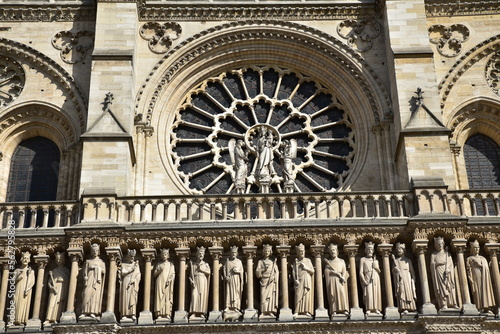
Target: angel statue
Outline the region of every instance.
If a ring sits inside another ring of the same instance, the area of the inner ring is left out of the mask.
[[[244,143],[240,138],[237,142],[235,139],[231,139],[229,143],[229,150],[234,170],[234,177],[233,177],[236,193],[237,194],[243,194],[245,191],[248,169],[247,165],[248,161],[248,153],[243,149]]]
[[[279,153],[282,161],[282,165],[283,177],[286,192],[293,192],[295,185],[294,178],[294,168],[293,159],[295,159],[297,154],[297,143],[295,139],[289,140],[287,139],[283,141],[283,148]]]

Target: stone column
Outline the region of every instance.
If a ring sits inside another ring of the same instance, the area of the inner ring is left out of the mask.
[[[145,262],[144,277],[144,288],[143,311],[140,312],[138,320],[138,324],[154,324],[152,313],[150,309],[151,301],[151,280],[152,266],[152,262],[155,258],[156,250],[152,248],[146,248],[141,251]]]
[[[385,309],[385,319],[392,320],[396,320],[400,319],[400,315],[397,307],[394,306],[394,297],[393,293],[391,276],[390,257],[393,245],[391,244],[379,244],[377,248],[383,259],[384,283],[384,288],[386,295],[387,305]]]
[[[288,268],[287,257],[289,254],[291,246],[282,245],[275,247],[281,259],[281,277],[282,299],[282,306],[279,313],[279,321],[292,321],[294,320],[293,316],[292,311],[289,306],[288,276]]]
[[[322,263],[323,256],[325,245],[314,245],[310,247],[311,252],[315,259],[315,281],[316,289],[317,307],[315,311],[315,320],[324,321],[330,320],[328,313],[328,311],[324,306],[323,276]]]
[[[102,314],[101,321],[103,323],[116,323],[116,317],[114,308],[115,304],[116,289],[117,271],[117,264],[116,262],[118,259],[122,259],[122,253],[120,247],[106,247],[105,250],[107,255],[109,259],[109,269],[107,299],[106,307],[106,311]]]
[[[77,281],[79,270],[79,262],[83,260],[83,249],[79,248],[71,248],[67,250],[68,255],[71,260],[71,267],[68,294],[66,311],[62,313],[60,322],[69,324],[77,322],[76,318],[75,309],[76,291],[77,287]]]
[[[464,253],[467,246],[467,240],[463,239],[454,239],[451,241],[451,245],[457,255],[458,277],[456,282],[460,287],[463,299],[462,312],[465,315],[478,315],[479,311],[475,305],[471,303],[471,299],[469,289],[468,281],[465,264]]]
[[[496,301],[496,311],[495,313],[499,318],[500,314],[500,273],[499,268],[498,255],[500,251],[500,243],[486,243],[485,248],[488,252],[490,256],[491,270],[491,274],[493,281],[493,285]]]
[[[253,282],[254,274],[253,259],[255,258],[257,246],[245,246],[242,247],[246,260],[247,293],[247,307],[244,312],[243,321],[245,322],[254,321],[258,321],[258,311],[254,307],[254,280]]]
[[[223,321],[222,317],[222,313],[220,310],[220,266],[221,268],[220,260],[222,256],[223,252],[223,247],[208,247],[209,252],[213,260],[213,264],[212,275],[213,273],[212,282],[212,289],[213,287],[212,300],[213,304],[212,309],[209,313],[208,322],[219,322]]]
[[[37,277],[36,280],[34,302],[32,312],[32,317],[28,320],[26,324],[25,331],[36,331],[41,329],[40,310],[42,295],[42,291],[44,286],[45,268],[47,265],[50,258],[48,255],[35,255],[34,259],[38,267]]]
[[[0,263],[2,267],[2,278],[0,288],[0,332],[5,332],[5,327],[4,316],[5,306],[7,299],[7,294],[9,274],[9,257],[5,256],[0,258]]]
[[[356,244],[349,244],[344,246],[344,252],[348,255],[349,259],[348,267],[349,271],[350,292],[351,300],[351,307],[350,320],[364,320],[365,316],[362,308],[359,307],[358,290],[357,281],[356,258],[358,251],[359,246]]]
[[[179,309],[175,311],[174,316],[174,323],[188,323],[188,313],[185,309],[185,300],[186,278],[186,261],[189,257],[190,252],[189,248],[176,248],[175,251],[180,260],[179,269],[179,284],[178,307]]]
[[[426,265],[425,254],[427,250],[428,240],[413,240],[412,247],[414,252],[418,257],[418,267],[423,303],[421,311],[421,314],[428,315],[437,315],[437,310],[434,304],[431,303],[429,286],[428,279],[427,269]]]

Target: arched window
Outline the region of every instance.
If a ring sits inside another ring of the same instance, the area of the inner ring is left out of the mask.
[[[464,155],[469,186],[470,189],[483,189],[500,188],[500,147],[490,138],[482,134],[476,134],[468,139],[464,146]],[[487,209],[490,215],[495,215],[494,203],[490,197],[486,202]],[[476,200],[476,206],[477,214],[481,215],[485,215],[485,209],[481,201]]]
[[[483,189],[500,188],[500,147],[490,138],[481,134],[476,134],[467,140],[464,146],[464,155],[469,185],[470,189]]]
[[[41,137],[35,137],[22,142],[15,150],[11,160],[11,165],[7,193],[7,202],[48,201],[56,201],[60,158],[60,153],[58,148],[51,140]],[[31,213],[28,211],[24,224],[29,221]],[[43,216],[41,214],[37,216],[37,225]],[[52,220],[50,216],[49,220]]]

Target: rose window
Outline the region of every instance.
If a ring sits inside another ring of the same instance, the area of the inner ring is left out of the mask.
[[[298,72],[270,67],[249,67],[224,73],[217,77],[210,78],[191,91],[176,114],[171,134],[171,158],[180,178],[186,187],[197,193],[231,193],[235,194],[333,191],[341,187],[351,168],[355,152],[354,132],[349,113],[335,94],[313,79]]]

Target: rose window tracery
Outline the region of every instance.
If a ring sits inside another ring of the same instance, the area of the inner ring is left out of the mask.
[[[312,78],[294,71],[273,67],[258,67],[254,66],[226,72],[205,81],[190,92],[177,112],[170,135],[171,159],[184,185],[196,193],[271,193],[333,191],[341,187],[349,173],[355,154],[355,137],[350,116],[344,105],[334,94]]]
[[[8,57],[0,56],[0,107],[5,107],[17,98],[20,94],[24,86],[25,82],[25,73],[20,64]]]

